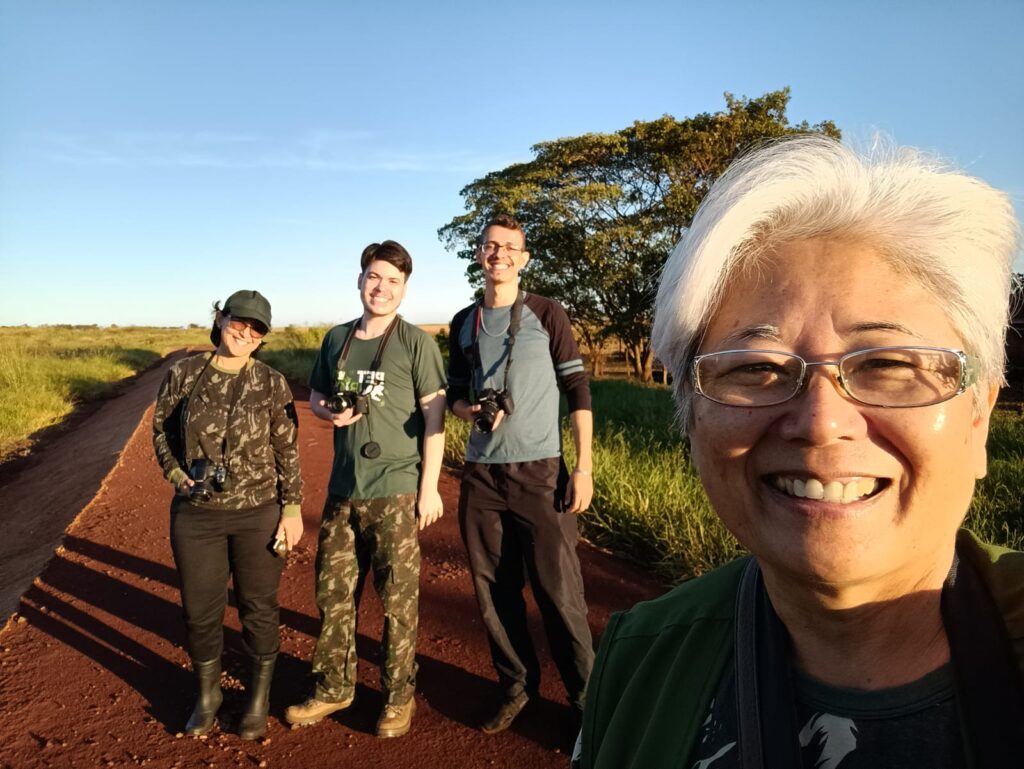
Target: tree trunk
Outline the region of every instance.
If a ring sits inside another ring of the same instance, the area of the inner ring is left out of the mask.
[[[588,364],[591,377],[599,377],[603,375],[604,371],[604,361],[605,356],[602,345],[587,341],[585,343],[587,351]]]
[[[646,349],[643,350],[641,356],[642,363],[641,370],[641,381],[648,384],[653,382],[653,355],[651,350],[645,346]]]
[[[627,365],[627,372],[630,378],[635,377],[642,382],[649,383],[653,381],[653,356],[651,350],[646,344],[640,342],[625,345]]]

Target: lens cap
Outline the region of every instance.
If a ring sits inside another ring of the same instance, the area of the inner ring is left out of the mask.
[[[381,447],[376,441],[370,441],[362,446],[361,451],[362,456],[368,459],[375,459],[379,457],[381,453]]]

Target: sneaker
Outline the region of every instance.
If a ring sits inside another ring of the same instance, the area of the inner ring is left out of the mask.
[[[417,709],[414,696],[406,703],[402,705],[386,704],[378,721],[376,732],[378,737],[396,737],[404,735],[410,730],[412,717]]]
[[[354,697],[338,702],[327,702],[317,699],[314,695],[301,704],[291,705],[285,709],[285,720],[293,726],[304,726],[316,723],[332,713],[346,709],[352,705]]]
[[[529,695],[524,691],[516,695],[513,699],[503,702],[494,716],[480,726],[481,731],[487,734],[495,734],[508,729],[529,701]]]

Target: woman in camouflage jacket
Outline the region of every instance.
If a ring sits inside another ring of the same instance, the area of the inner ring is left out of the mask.
[[[203,735],[213,727],[222,699],[220,681],[226,589],[229,573],[233,579],[245,650],[253,662],[248,701],[239,725],[239,735],[248,740],[262,737],[266,730],[270,683],[279,646],[277,591],[286,553],[302,535],[301,504],[302,487],[297,446],[297,418],[287,381],[280,373],[252,357],[271,325],[270,303],[259,292],[246,290],[232,293],[221,310],[218,302],[211,335],[216,351],[184,358],[172,365],[159,391],[153,419],[154,447],[166,478],[173,484],[176,492],[171,505],[171,544],[180,580],[189,651],[200,694],[186,726],[186,734]]]

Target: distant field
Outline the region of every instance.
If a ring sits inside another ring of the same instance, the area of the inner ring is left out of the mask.
[[[209,343],[207,328],[106,327],[61,325],[42,327],[0,327],[0,461],[29,448],[31,435],[37,431],[60,422],[79,402],[100,396],[115,383],[144,369],[175,349]]]
[[[32,434],[62,421],[78,403],[100,397],[119,381],[143,370],[174,350],[191,347],[209,347],[209,328],[115,327],[56,325],[37,327],[0,327],[0,461],[30,450]],[[305,381],[327,326],[308,328],[287,327],[270,333],[260,357],[299,381]],[[441,323],[423,327],[430,330],[447,327]]]

